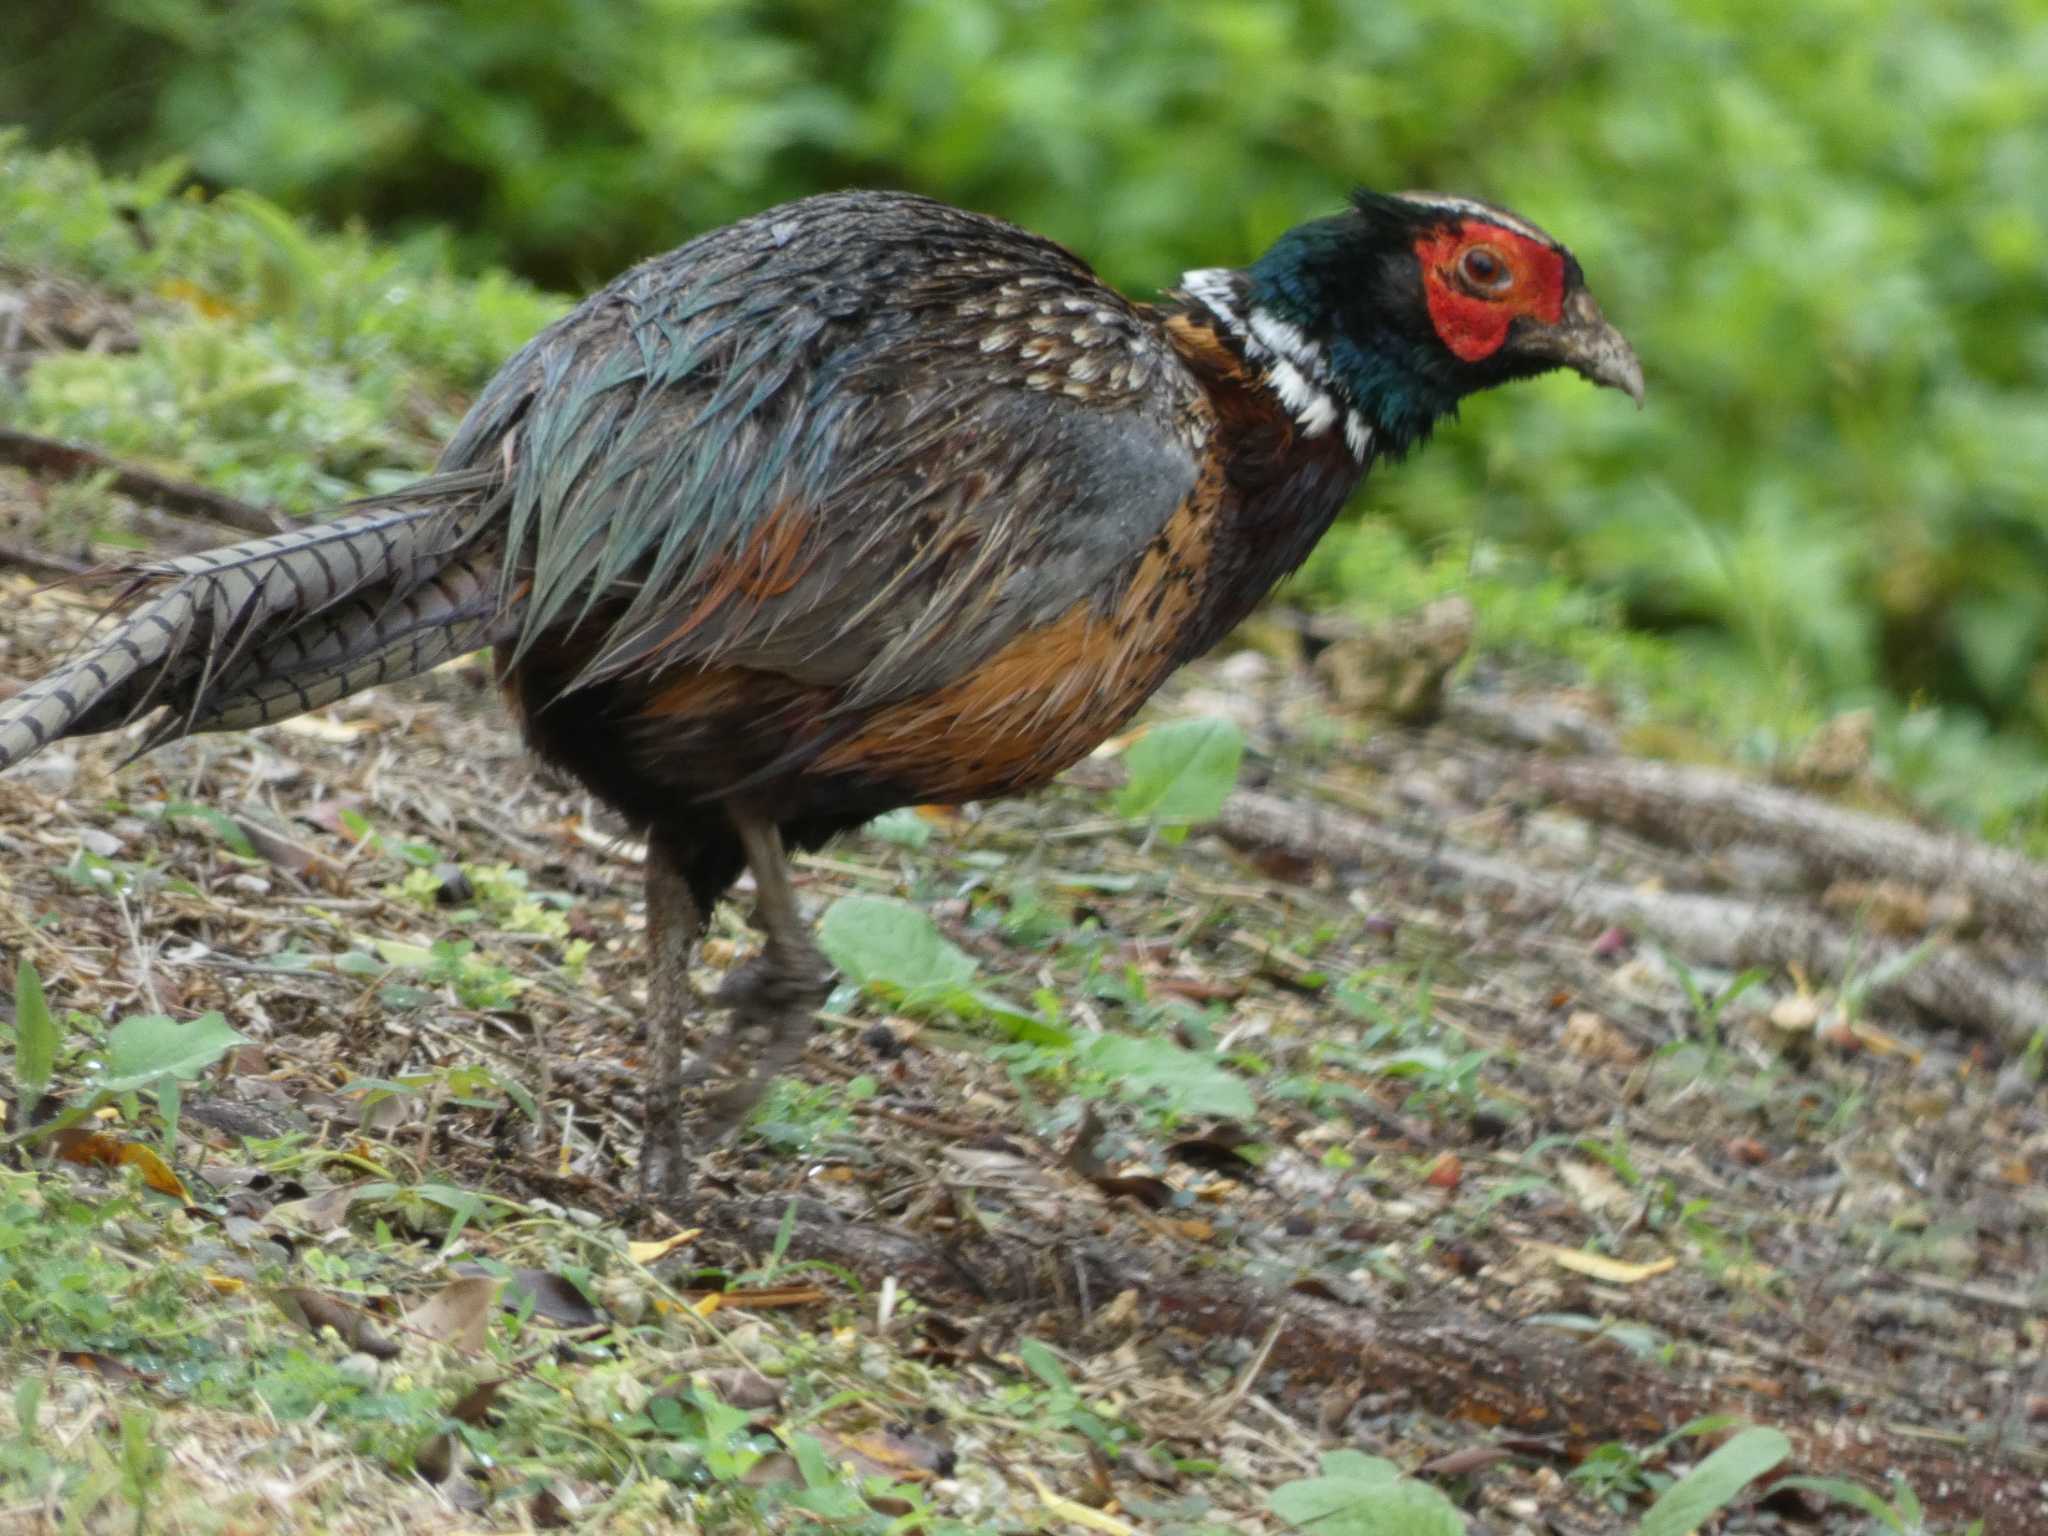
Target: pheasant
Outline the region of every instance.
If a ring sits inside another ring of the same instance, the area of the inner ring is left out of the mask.
[[[801,920],[785,857],[904,804],[969,802],[1039,788],[1129,720],[1173,670],[1213,645],[1307,556],[1376,459],[1402,457],[1474,391],[1562,367],[1643,400],[1642,370],[1561,244],[1508,210],[1461,197],[1358,192],[1344,211],[1292,228],[1248,268],[1191,270],[1153,306],[1127,301],[1061,246],[1012,225],[909,194],[850,192],[806,198],[711,232],[633,269],[535,337],[485,387],[430,475],[322,524],[135,569],[120,623],[61,669],[0,704],[0,770],[62,737],[111,730],[161,709],[139,751],[194,732],[257,727],[486,647],[529,745],[644,834],[650,983],[641,1185],[650,1200],[678,1200],[704,1138],[729,1130],[802,1050],[830,973]],[[732,1011],[723,1049],[753,1069],[691,1121],[684,1113],[691,957],[706,912],[745,867],[754,879],[762,952],[730,975],[715,1000]]]

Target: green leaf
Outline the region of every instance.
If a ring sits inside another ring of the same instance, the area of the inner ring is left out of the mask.
[[[805,1491],[796,1501],[800,1507],[822,1516],[832,1523],[853,1522],[868,1514],[869,1509],[859,1492],[836,1470],[820,1442],[809,1434],[795,1434],[790,1437],[789,1445],[805,1485]]]
[[[1268,1498],[1273,1512],[1293,1526],[1321,1536],[1464,1536],[1466,1522],[1451,1501],[1431,1486],[1403,1476],[1392,1463],[1350,1449],[1324,1454],[1321,1477],[1282,1484]]]
[[[500,1083],[507,1096],[529,1121],[538,1124],[540,1120],[537,1102],[531,1093],[521,1081],[509,1077],[500,1079]]]
[[[18,966],[15,990],[15,1073],[21,1096],[19,1111],[21,1124],[29,1124],[31,1113],[49,1085],[53,1074],[59,1035],[45,998],[37,970],[25,958]]]
[[[193,1078],[247,1038],[231,1027],[220,1013],[210,1013],[183,1024],[163,1015],[136,1016],[122,1021],[107,1034],[104,1072],[92,1085],[97,1092],[115,1094],[135,1091],[166,1075],[182,1078]]]
[[[1736,1434],[1661,1495],[1640,1523],[1637,1536],[1687,1536],[1735,1499],[1747,1484],[1785,1460],[1792,1448],[1787,1437],[1776,1429],[1753,1427]]]
[[[999,1025],[1014,1039],[1033,1045],[1056,1048],[1070,1048],[1075,1040],[1073,1032],[1050,1017],[1025,1010],[993,993],[977,989],[968,995],[981,1014]]]
[[[884,987],[911,1004],[930,1004],[971,987],[977,968],[974,959],[942,936],[926,913],[904,902],[859,895],[840,898],[825,913],[816,931],[819,945],[842,973],[864,987]]]
[[[22,1446],[33,1445],[37,1437],[39,1416],[44,1394],[44,1382],[40,1376],[24,1376],[18,1383],[14,1393],[13,1400],[17,1439]]]
[[[920,849],[926,846],[932,835],[931,823],[913,808],[905,807],[888,812],[868,823],[864,830],[871,836],[909,849]]]
[[[391,1097],[416,1095],[420,1089],[413,1083],[360,1076],[349,1081],[344,1091],[357,1099],[362,1107],[366,1109]]]
[[[1289,1482],[1275,1489],[1270,1499],[1271,1508],[1283,1518],[1297,1524],[1322,1519],[1349,1506],[1364,1490],[1381,1488],[1398,1480],[1402,1474],[1393,1463],[1351,1449],[1326,1453],[1322,1458],[1322,1477]]]
[[[436,950],[393,940],[375,940],[377,951],[387,965],[410,970],[427,970],[434,966],[438,957]],[[353,958],[345,955],[342,959]]]
[[[212,807],[181,801],[167,804],[162,813],[165,821],[174,825],[186,821],[195,821],[206,827],[237,856],[256,861],[260,856],[242,826],[226,814]]]
[[[1034,1338],[1026,1337],[1019,1340],[1018,1353],[1020,1360],[1048,1387],[1058,1391],[1073,1392],[1073,1385],[1057,1355],[1046,1345]]]
[[[814,1488],[836,1486],[838,1480],[817,1438],[806,1434],[794,1434],[790,1441],[792,1452],[807,1487]]]
[[[1213,818],[1236,783],[1244,746],[1241,730],[1228,719],[1212,718],[1163,724],[1148,731],[1124,754],[1130,777],[1111,803],[1117,815],[1169,824],[1184,824]]]
[[[1902,1536],[1907,1528],[1899,1513],[1878,1494],[1859,1484],[1840,1478],[1801,1476],[1782,1478],[1773,1489],[1801,1490],[1815,1493],[1839,1503],[1851,1505]]]
[[[1136,1098],[1155,1093],[1161,1095],[1178,1114],[1250,1119],[1256,1115],[1256,1104],[1246,1084],[1211,1057],[1187,1050],[1168,1040],[1103,1033],[1094,1037],[1079,1051],[1081,1063],[1111,1080],[1125,1097]]]

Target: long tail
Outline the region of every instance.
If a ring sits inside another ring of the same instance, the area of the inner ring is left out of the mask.
[[[500,629],[499,549],[484,533],[501,509],[481,476],[441,475],[330,523],[139,568],[116,626],[60,669],[0,704],[0,772],[63,737],[117,729],[158,706],[166,711],[139,751],[194,732],[252,727],[301,713],[366,687],[419,674],[447,660],[491,643]]]

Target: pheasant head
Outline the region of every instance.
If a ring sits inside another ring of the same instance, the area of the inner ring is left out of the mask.
[[[1186,274],[1180,287],[1228,327],[1307,434],[1340,428],[1355,457],[1399,455],[1421,440],[1471,392],[1563,367],[1642,402],[1645,380],[1631,346],[1604,317],[1570,251],[1543,231],[1511,212],[1476,200],[1425,193],[1389,195],[1360,191],[1346,212],[1290,229],[1247,270],[1210,269]]]

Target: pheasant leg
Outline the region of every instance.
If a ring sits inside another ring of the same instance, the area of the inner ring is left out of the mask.
[[[831,989],[831,968],[810,937],[800,915],[777,824],[734,810],[731,814],[757,890],[756,921],[765,938],[761,954],[734,971],[717,992],[716,1002],[733,1010],[733,1021],[718,1052],[744,1069],[738,1081],[706,1101],[696,1130],[699,1148],[708,1147],[734,1130],[758,1103],[768,1083],[792,1066],[800,1057],[816,1025],[815,1012]]]
[[[640,1183],[641,1195],[656,1204],[674,1204],[688,1195],[693,1158],[684,1118],[684,1042],[691,1023],[690,960],[701,929],[701,915],[679,864],[659,839],[649,841],[645,872],[647,914],[649,1075],[644,1099]]]

